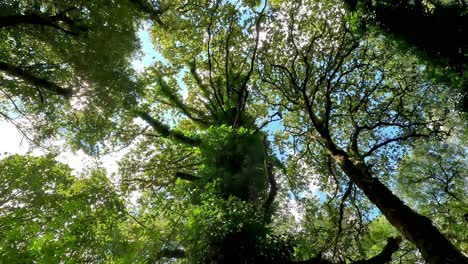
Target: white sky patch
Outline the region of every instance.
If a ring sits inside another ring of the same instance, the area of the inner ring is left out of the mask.
[[[14,125],[7,121],[1,120],[0,123],[0,152],[2,155],[6,153],[13,154],[18,154],[23,155],[27,153],[29,149],[29,145],[26,139],[19,133],[17,129]]]
[[[311,182],[310,182],[308,186],[310,191],[312,194],[316,194],[319,189],[319,186],[313,181]]]
[[[68,165],[73,170],[73,174],[77,175],[83,172],[87,168],[96,164],[101,164],[101,166],[105,168],[109,175],[118,171],[117,161],[121,159],[127,150],[123,150],[105,155],[100,158],[91,157],[80,150],[75,152],[69,150],[61,152],[55,159],[60,162]],[[24,138],[14,125],[7,121],[0,121],[0,159],[6,156],[16,154],[23,155],[42,156],[47,153],[41,149],[32,147],[26,138]],[[56,144],[61,144],[61,142],[57,142]]]
[[[132,64],[133,69],[138,73],[144,72],[142,71],[145,69],[145,65],[142,59],[134,59],[131,64]]]
[[[189,93],[188,89],[184,89],[182,92],[182,96],[185,101],[188,97]]]
[[[304,216],[300,209],[299,205],[295,199],[291,199],[288,201],[288,205],[289,211],[294,217],[296,223],[298,224],[302,221]]]
[[[100,164],[105,168],[109,175],[117,172],[118,168],[117,163],[128,150],[124,150],[106,155],[98,158],[87,155],[82,151],[73,152],[69,150],[61,152],[56,158],[57,161],[67,164],[74,170],[73,174],[77,175],[82,172],[87,168],[96,164]],[[42,150],[31,146],[28,141],[17,129],[14,125],[7,121],[0,119],[0,159],[6,155],[12,155],[16,154],[23,155],[29,154],[35,156],[41,156],[47,154]],[[156,61],[164,61],[163,57],[156,51],[154,46],[151,42],[149,30],[149,25],[146,25],[137,32],[140,39],[142,56],[138,57],[132,61],[132,65],[137,72],[141,72],[147,67],[151,65]],[[76,110],[82,109],[86,103],[83,99],[77,97],[72,99],[72,104]],[[183,97],[186,98],[188,95],[188,91],[184,91]],[[56,142],[59,145],[64,143]]]
[[[18,130],[14,125],[7,121],[0,121],[0,148],[1,158],[5,156],[18,154],[21,155],[25,155],[42,156],[46,154],[44,151],[38,148],[34,148],[30,145],[28,141]],[[70,151],[66,151],[59,154],[56,158],[57,161],[67,164],[71,168],[73,169],[75,175],[76,175],[83,171],[87,164],[90,164],[91,158],[85,154],[81,151],[74,153]]]

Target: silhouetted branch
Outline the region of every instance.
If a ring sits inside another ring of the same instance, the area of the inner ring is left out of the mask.
[[[65,10],[55,15],[35,14],[15,14],[4,16],[0,16],[0,28],[17,26],[20,25],[37,25],[51,27],[59,30],[65,33],[77,36],[79,32],[83,32],[87,30],[87,27],[77,25],[76,22],[67,16],[66,17],[66,13],[72,10],[76,9],[76,7],[72,7]],[[69,30],[61,26],[60,23],[66,24],[69,28]]]
[[[169,138],[167,137],[172,137],[177,140],[181,142],[192,146],[196,146],[200,145],[201,141],[200,138],[194,136],[190,137],[186,135],[179,131],[173,130],[172,130],[166,125],[150,116],[148,113],[140,110],[138,110],[134,112],[141,118],[149,124],[155,130],[164,137]]]
[[[398,236],[394,238],[389,238],[387,239],[387,243],[379,254],[373,257],[366,260],[359,260],[352,263],[359,264],[378,264],[390,262],[392,259],[392,255],[397,251],[398,251],[400,243],[402,242],[402,238]]]
[[[155,9],[151,4],[144,0],[130,0],[133,4],[143,12],[149,15],[150,19],[157,23],[157,24],[163,28],[166,28],[166,26],[162,21],[160,17],[166,10],[162,9]]]
[[[182,172],[177,172],[176,174],[176,178],[189,181],[195,181],[200,179],[200,178],[191,174],[186,173]]]
[[[264,138],[264,165],[266,170],[267,178],[270,188],[267,199],[265,201],[264,205],[265,215],[265,219],[269,219],[271,216],[273,209],[273,203],[276,197],[278,189],[276,180],[273,173],[273,167],[270,161],[269,162],[268,151],[268,144],[266,135]]]
[[[4,62],[0,61],[0,70],[14,77],[19,78],[25,81],[30,84],[44,89],[59,95],[66,97],[70,97],[72,94],[72,90],[61,87],[54,83],[50,81],[37,76],[32,73],[25,70],[17,66]]]

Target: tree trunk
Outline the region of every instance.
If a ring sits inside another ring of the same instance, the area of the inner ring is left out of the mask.
[[[409,240],[414,243],[421,253],[425,260],[431,263],[457,263],[464,264],[468,263],[468,259],[433,225],[430,219],[414,211],[406,205],[395,195],[384,184],[374,177],[368,167],[363,163],[356,163],[351,160],[347,153],[335,146],[327,145],[332,156],[349,178],[352,181],[361,189],[371,202],[375,204],[391,224],[395,227]]]

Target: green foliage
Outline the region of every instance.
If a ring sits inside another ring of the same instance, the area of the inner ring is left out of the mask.
[[[35,138],[38,143],[59,133],[67,135],[71,133],[79,137],[70,141],[78,148],[89,149],[106,133],[98,132],[107,130],[115,125],[111,118],[131,107],[135,100],[130,97],[135,96],[138,89],[132,82],[130,76],[134,73],[130,68],[130,60],[138,47],[136,34],[138,14],[130,3],[125,1],[110,8],[107,1],[96,1],[86,2],[69,0],[63,1],[2,1],[0,5],[2,21],[15,21],[12,17],[17,17],[21,23],[9,25],[2,24],[0,28],[0,37],[3,41],[0,45],[1,68],[0,80],[2,84],[1,91],[0,112],[4,118],[9,119],[25,131],[33,129],[40,132]],[[28,122],[14,121],[27,118]]]
[[[200,175],[208,181],[219,180],[220,194],[225,197],[233,195],[244,201],[257,201],[266,187],[265,147],[262,134],[242,127],[237,129],[223,125],[218,127],[211,127],[206,131],[201,148],[201,154],[204,166]]]
[[[57,262],[72,263],[83,261],[92,261],[96,263],[101,263],[125,254],[123,245],[127,242],[122,237],[119,224],[123,221],[124,206],[113,190],[103,171],[92,171],[87,178],[78,179],[71,175],[71,169],[67,166],[54,161],[53,156],[37,157],[13,155],[0,160],[0,186],[2,190],[0,194],[0,231],[0,258],[2,263],[53,263]],[[113,252],[114,256],[108,256],[109,252]]]
[[[436,225],[459,247],[464,251],[468,250],[468,236],[462,231],[466,225],[466,220],[463,216],[467,213],[468,203],[468,199],[466,191],[468,187],[466,180],[468,176],[466,170],[468,163],[466,152],[466,147],[457,139],[452,138],[441,142],[428,142],[424,144],[416,146],[413,150],[400,164],[397,185],[400,194],[416,207],[421,212],[431,217]]]
[[[290,237],[274,234],[271,229],[265,226],[263,217],[253,203],[241,200],[235,196],[231,196],[227,199],[222,197],[217,194],[217,189],[216,183],[207,185],[199,198],[201,203],[193,208],[187,219],[187,235],[186,239],[190,243],[187,248],[194,263],[281,263],[290,260],[292,251],[293,241]]]
[[[363,20],[364,11],[349,13],[341,1],[178,1],[79,1],[9,1],[0,3],[0,61],[0,114],[7,119],[22,121],[27,128],[34,127],[40,141],[45,138],[64,139],[75,148],[97,156],[104,151],[120,146],[129,147],[111,183],[103,169],[91,169],[75,177],[68,167],[55,161],[54,157],[10,156],[0,160],[0,263],[283,263],[324,261],[347,263],[380,255],[388,238],[398,234],[373,203],[379,195],[362,187],[379,181],[397,191],[404,201],[433,220],[435,225],[457,246],[466,251],[468,241],[464,234],[466,207],[466,141],[458,112],[451,110],[460,97],[455,90],[463,87],[465,79],[447,69],[428,65],[411,51],[404,52],[389,38],[373,31],[362,30],[370,16]],[[141,17],[152,18],[151,36],[161,60],[138,75],[128,67],[137,47],[135,32]],[[401,261],[418,262],[422,255],[406,240],[393,256]],[[49,24],[25,23],[6,26],[5,17],[49,18]],[[379,206],[389,216],[398,218],[398,209]],[[448,141],[438,141],[454,131],[458,133]]]

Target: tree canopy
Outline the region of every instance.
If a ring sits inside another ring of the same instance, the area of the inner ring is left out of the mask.
[[[381,30],[394,25],[381,17],[381,10],[400,12],[401,5],[366,5],[359,1],[199,0],[29,1],[0,2],[0,53],[0,117],[14,124],[37,147],[49,153],[44,156],[4,155],[0,162],[0,263],[398,263],[468,263],[468,237],[465,231],[468,223],[466,132],[466,113],[458,106],[464,95],[462,88],[466,76],[458,70],[466,66],[465,62],[451,57],[449,50],[460,44],[449,41],[445,61],[428,60],[426,52],[438,52],[436,48],[423,48],[426,38],[415,44],[408,40],[403,45],[397,33]],[[59,149],[51,147],[58,142],[98,158],[107,153],[124,149],[117,172],[111,175],[100,165],[91,165],[81,173],[75,173],[66,165],[56,161]],[[130,62],[139,56],[138,30],[148,30],[157,55],[156,61],[141,72],[133,70]],[[433,1],[422,1],[430,14]]]

